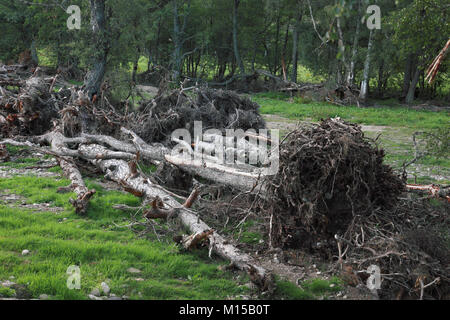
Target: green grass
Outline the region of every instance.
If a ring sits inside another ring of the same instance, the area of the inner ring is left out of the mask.
[[[4,287],[0,287],[0,297],[6,298],[10,298],[14,296],[15,292],[16,291],[10,288]]]
[[[288,95],[281,93],[273,93],[269,92],[255,95],[251,98],[261,106],[260,112],[264,114],[274,114],[283,116],[292,119],[310,121],[318,121],[323,118],[334,117],[340,117],[345,120],[362,124],[368,125],[391,126],[404,127],[416,129],[435,129],[450,124],[450,114],[446,112],[421,111],[410,109],[406,107],[389,107],[387,106],[380,108],[371,107],[367,108],[360,108],[356,106],[338,106],[323,102],[318,102],[298,103],[303,101],[294,98],[292,103]]]
[[[204,251],[185,252],[169,241],[158,242],[154,239],[140,239],[127,228],[119,228],[113,224],[127,223],[128,215],[111,208],[115,204],[139,205],[139,200],[131,195],[115,191],[107,191],[88,179],[88,188],[96,187],[97,192],[91,201],[86,217],[77,216],[67,200],[75,194],[60,194],[56,192],[58,187],[68,185],[69,181],[65,179],[29,177],[18,176],[13,178],[0,179],[0,191],[23,195],[28,203],[46,203],[64,208],[63,212],[57,214],[49,212],[32,212],[19,207],[0,205],[0,280],[7,280],[11,276],[15,277],[14,282],[25,285],[35,299],[41,294],[47,294],[56,299],[86,299],[88,294],[104,280],[111,286],[111,292],[117,295],[126,295],[133,299],[223,299],[245,293],[247,289],[234,280],[232,273],[219,270],[218,266],[226,262],[219,260],[210,260]],[[66,287],[67,268],[73,264],[81,268],[81,290],[71,290]],[[143,273],[134,276],[126,271],[129,267],[139,268]],[[25,257],[20,254],[25,248],[32,252]],[[2,289],[0,295],[10,295],[11,291]],[[135,281],[140,277],[144,281]]]
[[[342,282],[339,278],[333,276],[330,280],[318,279],[307,280],[301,283],[300,286],[304,289],[314,294],[315,295],[323,295],[328,293],[337,292],[338,292],[343,289],[341,288]]]
[[[277,289],[276,287],[275,295],[279,298],[283,299],[306,300],[316,299],[320,297],[325,297],[330,294],[338,292],[342,290],[342,282],[338,277],[333,277],[329,280],[321,279],[313,279],[304,281],[300,283],[300,287],[295,285],[291,282],[284,280],[276,279]]]

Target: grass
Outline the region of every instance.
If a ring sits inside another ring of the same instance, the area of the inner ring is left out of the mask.
[[[322,297],[326,298],[330,294],[338,292],[342,290],[342,282],[338,277],[333,277],[329,280],[321,279],[312,279],[304,281],[300,283],[300,287],[295,285],[291,282],[277,278],[276,281],[277,287],[275,293],[279,299],[308,300],[316,299]]]
[[[89,293],[103,281],[108,283],[113,293],[119,296],[126,295],[133,299],[223,299],[245,293],[247,289],[234,279],[232,274],[217,267],[225,262],[218,260],[209,260],[206,252],[201,251],[189,253],[182,251],[170,241],[159,242],[155,239],[139,239],[127,228],[118,228],[115,224],[125,223],[127,215],[111,208],[113,204],[139,205],[139,200],[131,195],[115,191],[108,191],[88,179],[87,184],[89,188],[95,187],[97,192],[92,200],[86,217],[77,216],[67,200],[75,194],[59,194],[56,187],[69,185],[69,181],[65,179],[41,178],[30,176],[18,176],[0,180],[0,191],[23,195],[28,203],[46,203],[64,208],[63,212],[57,214],[49,212],[34,212],[15,206],[0,204],[0,280],[6,280],[13,276],[16,283],[25,285],[35,299],[42,294],[50,295],[54,299],[86,299]],[[71,290],[66,287],[67,268],[73,264],[81,268],[81,290]],[[142,274],[133,275],[126,271],[131,267],[142,270]],[[1,289],[0,296],[11,296],[11,290]],[[30,254],[25,256],[20,255],[23,249],[30,250]],[[243,277],[240,281],[249,281]]]
[[[301,99],[290,99],[288,95],[281,93],[269,93],[256,94],[251,98],[261,106],[260,112],[264,114],[272,114],[284,116],[290,119],[310,121],[318,121],[323,118],[334,117],[340,117],[345,120],[367,125],[389,126],[402,127],[416,129],[435,129],[450,124],[450,114],[447,112],[440,112],[413,110],[403,106],[395,107],[391,107],[385,106],[381,108],[376,107],[360,108],[356,106],[338,106],[323,102],[312,102],[302,103]]]

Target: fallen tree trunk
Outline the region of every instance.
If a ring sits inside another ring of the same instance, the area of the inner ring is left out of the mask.
[[[86,186],[79,170],[73,159],[67,160],[63,158],[57,158],[59,165],[63,171],[64,175],[72,181],[70,186],[77,195],[77,199],[70,199],[71,204],[74,206],[77,214],[84,214],[86,212],[90,198],[96,193],[95,189],[89,190]],[[41,139],[47,142],[51,146],[51,150],[55,152],[64,154],[69,150],[66,145],[66,139],[59,131],[58,126],[55,130],[41,137]]]
[[[450,189],[447,185],[447,187],[442,187],[438,185],[430,184],[432,185],[422,185],[412,184],[408,184],[407,183],[406,188],[408,192],[415,193],[421,195],[428,196],[436,198],[441,198],[446,199],[449,203],[450,201]]]
[[[99,159],[90,161],[105,173],[105,177],[123,186],[150,199],[163,199],[165,205],[175,210],[174,215],[194,234],[199,234],[212,229],[204,222],[191,210],[181,205],[168,193],[162,188],[153,184],[149,179],[139,176],[132,178],[132,173],[127,162],[122,160],[106,160]],[[209,237],[213,251],[223,258],[231,261],[232,265],[239,269],[247,272],[254,283],[264,291],[273,289],[273,277],[252,258],[229,243],[221,235],[214,231]],[[79,149],[81,154],[90,156],[88,158],[92,159],[96,154],[105,152],[105,148],[99,145],[82,145]]]
[[[5,144],[9,144],[17,146],[25,146],[52,155],[56,157],[59,165],[63,171],[64,176],[71,180],[71,185],[68,187],[77,194],[77,199],[70,199],[71,204],[74,206],[77,214],[85,214],[87,209],[90,198],[96,193],[95,189],[89,190],[86,186],[79,170],[72,156],[77,156],[76,151],[67,148],[66,144],[68,141],[72,141],[75,139],[69,139],[63,136],[59,131],[59,126],[55,130],[42,136],[33,139],[40,143],[46,143],[50,145],[50,150],[39,146],[28,141],[24,142],[13,141],[8,139],[0,142],[0,145]]]

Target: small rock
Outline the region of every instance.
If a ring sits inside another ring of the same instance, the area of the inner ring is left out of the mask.
[[[92,300],[102,300],[102,298],[95,296],[91,294],[89,294],[88,297]]]
[[[50,297],[46,294],[42,294],[39,296],[39,300],[48,300],[49,298]]]
[[[7,281],[0,283],[0,284],[2,287],[6,287],[8,288],[14,285],[15,285],[15,283],[11,281],[7,280]]]
[[[111,296],[113,297],[109,297],[107,300],[113,301],[117,301],[122,300],[122,299],[123,298],[119,297],[114,296],[115,297]]]
[[[136,278],[133,280],[138,281],[140,282],[146,280],[142,278]]]
[[[319,271],[315,273],[318,275],[320,275],[322,273]]]
[[[22,251],[22,256],[28,255],[30,252],[30,251],[26,249]]]
[[[273,260],[275,263],[280,263],[279,259],[278,258],[277,254],[275,254]]]
[[[256,285],[251,282],[249,282],[243,285],[243,286],[251,290],[255,290],[257,289]]]
[[[104,282],[103,283],[102,281],[101,286],[103,293],[106,293],[104,294],[109,295],[110,291],[110,289],[108,285]]]
[[[125,295],[121,297],[123,298],[121,299],[125,300],[129,299],[129,297]]]
[[[100,290],[97,288],[96,288],[92,290],[90,294],[91,295],[97,297],[101,296],[100,295]]]
[[[131,273],[138,274],[136,273],[141,273],[142,271],[138,269],[131,267],[126,270],[130,273]]]
[[[331,285],[328,287],[333,288],[335,287],[335,284],[329,284]]]
[[[347,295],[345,295],[344,294],[343,299],[347,299]]]
[[[15,276],[10,276],[9,279],[13,280],[14,278],[15,280]]]

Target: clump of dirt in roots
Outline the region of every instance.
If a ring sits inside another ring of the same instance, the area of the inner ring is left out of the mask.
[[[217,129],[222,130],[225,134],[225,129],[242,129],[244,130],[265,128],[265,122],[258,112],[259,106],[246,97],[242,97],[231,91],[208,89],[210,88],[195,88],[190,92],[177,89],[175,90],[164,92],[156,97],[152,100],[141,104],[140,111],[146,115],[144,125],[140,124],[134,129],[146,142],[160,142],[166,144],[170,142],[171,135],[174,130],[182,128],[188,129],[193,137],[194,131],[194,121],[201,121],[203,131],[209,129]]]
[[[313,242],[331,239],[336,233],[344,233],[354,215],[370,215],[377,207],[386,208],[394,206],[397,198],[404,189],[404,183],[392,170],[388,165],[383,164],[384,151],[367,139],[359,126],[337,119],[322,120],[318,125],[306,128],[300,128],[290,134],[280,147],[280,168],[278,174],[268,179],[269,203],[269,210],[273,216],[272,240],[274,244],[284,247],[310,247]]]

